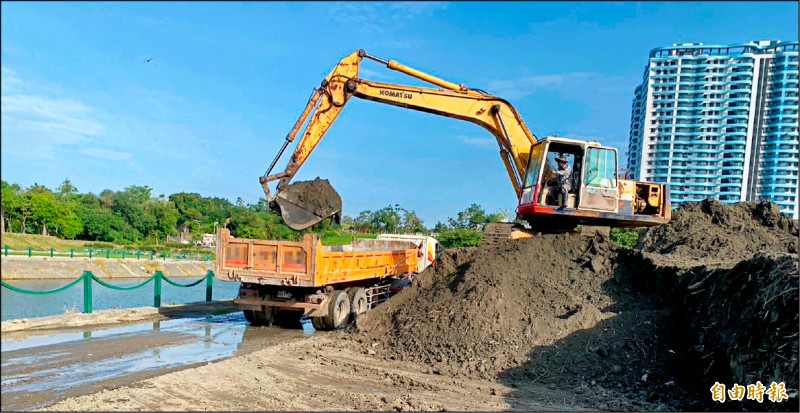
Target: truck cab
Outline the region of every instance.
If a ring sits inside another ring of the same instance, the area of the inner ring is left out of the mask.
[[[517,218],[528,222],[535,227],[570,229],[585,223],[623,227],[653,226],[668,222],[671,214],[668,187],[657,183],[639,182],[623,179],[619,175],[618,154],[615,148],[605,147],[596,142],[589,142],[549,136],[532,145],[517,211]],[[554,184],[551,173],[558,169],[555,161],[556,157],[564,157],[572,170],[572,187],[567,195],[565,208],[559,208],[551,194]]]

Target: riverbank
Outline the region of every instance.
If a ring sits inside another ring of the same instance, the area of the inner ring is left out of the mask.
[[[213,261],[178,260],[168,259],[154,260],[90,259],[86,258],[9,256],[0,258],[0,280],[35,280],[58,279],[74,279],[81,276],[84,271],[90,271],[99,278],[134,278],[149,277],[159,270],[169,278],[183,277],[198,278],[203,276],[214,269]]]

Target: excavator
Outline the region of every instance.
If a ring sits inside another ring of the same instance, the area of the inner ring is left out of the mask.
[[[316,180],[312,195],[306,182],[290,183],[348,102],[354,97],[471,122],[489,131],[497,141],[499,152],[518,200],[516,219],[529,225],[503,223],[486,225],[484,236],[494,240],[526,238],[535,234],[572,231],[578,226],[607,233],[610,228],[654,226],[669,222],[671,215],[669,188],[661,184],[623,179],[618,175],[618,154],[615,148],[602,146],[599,142],[552,137],[539,139],[528,129],[519,113],[508,101],[482,90],[447,81],[394,61],[374,57],[362,49],[344,57],[313,92],[305,108],[260,182],[271,208],[278,213],[290,228],[300,231],[329,218],[337,220],[341,213],[341,198],[326,180]],[[438,87],[420,87],[378,82],[360,78],[359,69],[365,58]],[[566,205],[556,205],[552,192],[556,158],[565,158],[572,167],[572,188],[566,196]],[[271,174],[276,164],[310,116],[308,123],[284,172]],[[278,181],[273,195],[267,184]]]

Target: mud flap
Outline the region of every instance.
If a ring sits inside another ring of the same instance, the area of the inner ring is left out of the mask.
[[[319,309],[307,309],[304,314],[305,316],[310,318],[315,317],[324,317],[328,315],[328,307],[330,300],[328,296],[320,303],[321,305]]]

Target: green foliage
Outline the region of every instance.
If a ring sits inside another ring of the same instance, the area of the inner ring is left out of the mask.
[[[481,244],[483,239],[483,233],[480,231],[472,229],[457,229],[453,230],[449,230],[438,234],[437,239],[445,248],[452,248],[476,246]]]
[[[456,219],[450,218],[448,220],[450,229],[463,229],[482,230],[487,223],[497,222],[501,222],[511,217],[511,213],[505,210],[501,210],[494,214],[487,214],[485,210],[478,204],[471,204],[468,208],[463,211],[459,212]]]
[[[244,238],[300,241],[307,232],[319,233],[325,245],[347,244],[356,238],[367,237],[374,238],[376,233],[429,233],[416,211],[410,211],[396,204],[374,211],[363,211],[355,217],[343,216],[342,226],[326,220],[312,228],[301,232],[291,230],[274,211],[270,210],[266,199],[262,198],[255,204],[247,205],[241,198],[234,204],[224,198],[204,197],[196,193],[181,193],[154,197],[150,187],[132,185],[121,191],[104,190],[98,195],[90,193],[80,194],[67,178],[55,192],[36,184],[27,189],[2,181],[2,220],[5,225],[5,230],[33,234],[50,233],[61,238],[114,243],[127,249],[165,252],[169,250],[196,251],[195,245],[173,244],[164,245],[168,235],[177,236],[179,228],[186,227],[194,240],[200,240],[202,235],[221,227],[227,227],[235,237]],[[475,246],[482,242],[481,230],[486,223],[507,220],[511,214],[502,210],[494,214],[489,214],[477,204],[472,204],[454,219],[449,219],[450,226],[438,221],[434,229],[445,247]],[[107,248],[106,244],[97,244],[101,248]],[[371,234],[361,234],[365,230]]]
[[[638,241],[640,234],[647,228],[611,228],[611,240],[616,243],[622,246],[629,248],[633,248]]]

